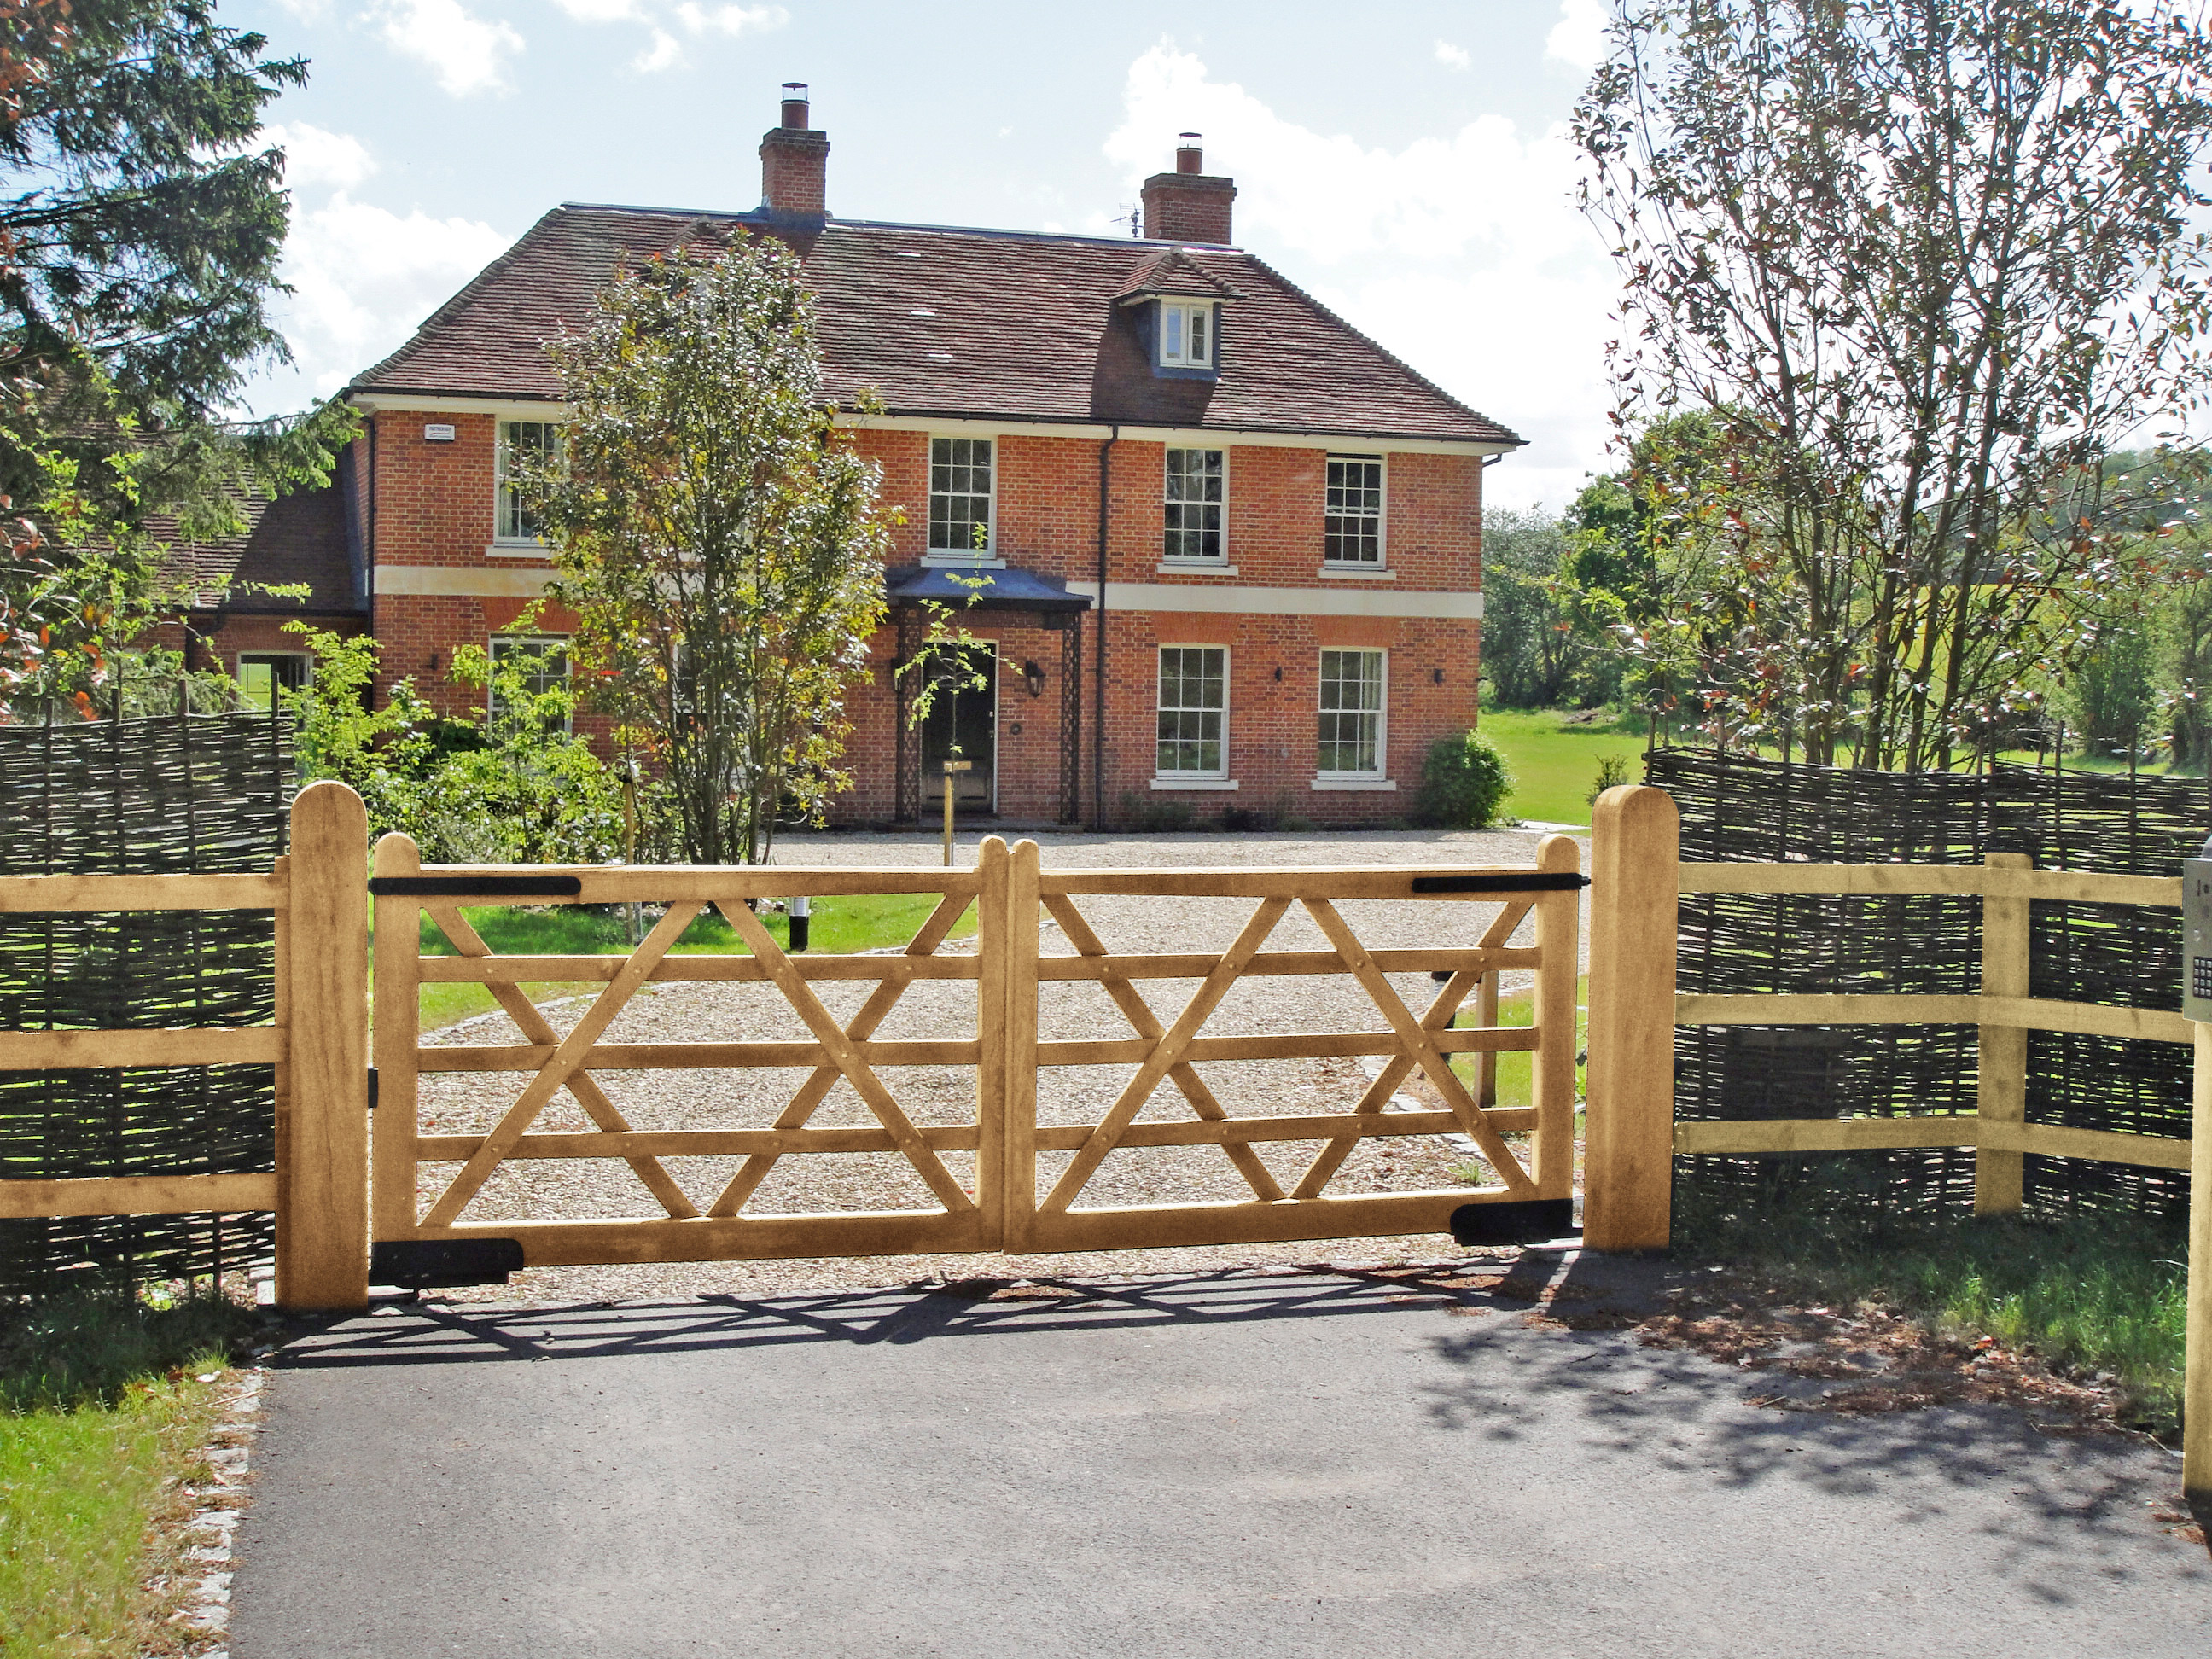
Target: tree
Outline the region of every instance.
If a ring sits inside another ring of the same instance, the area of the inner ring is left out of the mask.
[[[1560,592],[1560,574],[1569,552],[1563,523],[1540,511],[1492,508],[1485,514],[1482,548],[1484,598],[1481,665],[1499,704],[1512,708],[1551,707],[1565,698],[1577,647],[1570,605]]]
[[[2102,460],[2154,417],[2186,416],[2205,387],[2208,243],[2191,219],[2208,201],[2197,179],[2212,124],[2212,43],[2171,0],[1617,0],[1611,50],[1576,108],[1585,212],[1613,239],[1624,289],[1613,365],[1622,436],[1692,410],[1709,416],[1717,438],[1695,492],[1655,459],[1632,471],[1655,546],[1710,571],[1630,636],[1639,652],[1686,654],[1711,730],[1723,740],[1794,729],[1808,759],[1919,769],[1958,764],[2017,709],[2032,680],[2060,678],[2098,640],[2100,594],[2159,565],[2201,572],[2203,550],[2173,539],[2172,488],[2135,473],[2110,488]]]
[[[264,58],[265,37],[219,26],[209,0],[11,0],[0,52],[0,508],[13,510],[0,538],[0,719],[11,702],[95,688],[153,610],[161,549],[150,527],[195,540],[239,533],[242,496],[326,479],[335,446],[350,434],[350,416],[333,406],[295,421],[234,422],[227,413],[254,364],[288,355],[266,313],[289,219],[281,149],[252,148],[265,104],[306,77],[303,60]]]
[[[883,567],[889,520],[876,503],[878,472],[836,432],[821,382],[811,300],[785,248],[739,234],[712,258],[682,249],[622,274],[599,293],[590,325],[548,345],[573,410],[557,451],[525,475],[558,572],[549,597],[576,613],[578,665],[592,706],[612,714],[664,775],[686,857],[702,864],[765,861],[779,817],[818,820],[830,793],[850,784],[841,766],[847,692],[866,671],[868,641],[885,617]]]

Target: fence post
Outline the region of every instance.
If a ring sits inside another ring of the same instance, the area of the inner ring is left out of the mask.
[[[2031,942],[2029,900],[1985,895],[1982,900],[1982,939],[1980,995],[2025,999],[2030,994]],[[2028,1035],[2025,1029],[1978,1025],[1977,1109],[1978,1124],[2025,1122]],[[1975,1153],[1975,1210],[1978,1214],[2018,1213],[2023,1204],[2024,1154],[1981,1146]],[[1986,869],[2027,870],[2033,862],[2026,854],[1995,853],[1984,857]]]
[[[367,817],[360,797],[342,783],[324,781],[302,790],[292,806],[287,912],[289,1031],[288,1083],[277,1123],[276,1300],[287,1310],[350,1311],[366,1307],[368,1285],[367,917]]]
[[[1036,1206],[1036,1132],[1037,1074],[1040,864],[1037,844],[1024,838],[1012,848],[1006,890],[1006,981],[1003,1037],[1005,1074],[1002,1163],[1004,1249],[1011,1253],[1030,1249]]]
[[[1538,1032],[1538,1046],[1531,1055],[1531,1100],[1536,1112],[1535,1166],[1532,1171],[1539,1196],[1551,1200],[1572,1199],[1577,1005],[1579,1001],[1581,891],[1571,889],[1546,894],[1535,901],[1535,945],[1540,956],[1532,993],[1532,1021]],[[1556,874],[1580,872],[1580,847],[1570,836],[1551,836],[1539,846],[1537,869]]]
[[[2184,1488],[2202,1518],[2212,1513],[2212,1024],[2193,1021],[2192,1133],[2184,1396]]]
[[[1674,1118],[1674,1045],[1680,821],[1675,804],[1664,790],[1634,784],[1606,790],[1594,804],[1586,1117],[1584,1243],[1595,1250],[1663,1249],[1670,1241]]]

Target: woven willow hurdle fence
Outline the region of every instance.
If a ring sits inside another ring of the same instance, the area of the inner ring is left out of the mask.
[[[1608,792],[1598,800],[1593,837],[1611,854],[1646,871],[1675,860],[1671,889],[1593,915],[1585,1242],[1598,1249],[1657,1249],[1670,1242],[1673,1157],[1717,1153],[1742,1156],[1929,1147],[1967,1149],[1973,1160],[1976,1210],[1987,1214],[2021,1210],[2026,1156],[2100,1161],[2191,1174],[2184,1483],[2193,1496],[2212,1499],[2212,1029],[2165,1010],[2031,996],[2030,908],[2034,902],[2179,908],[2181,878],[2036,870],[2024,854],[1994,854],[1980,866],[1899,863],[1862,865],[1681,863],[1676,809],[1663,791],[1638,785]],[[1675,994],[1677,897],[1698,894],[1939,896],[1978,902],[1982,914],[1978,983],[1958,993],[1805,992],[1749,995]],[[1677,1121],[1674,1073],[1676,1025],[1729,1028],[1968,1027],[1977,1034],[1972,1110],[1893,1115],[1827,1114],[1720,1121]],[[2027,1055],[2030,1032],[2070,1033],[2180,1046],[2193,1060],[2193,1133],[2189,1139],[2028,1121]]]

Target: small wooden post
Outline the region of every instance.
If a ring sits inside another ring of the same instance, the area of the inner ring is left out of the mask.
[[[1494,969],[1484,974],[1476,990],[1476,1025],[1486,1030],[1498,1027],[1499,975]],[[1485,1110],[1497,1106],[1498,1054],[1488,1051],[1479,1056],[1477,1103]]]
[[[943,833],[943,864],[949,868],[954,864],[954,787],[956,774],[963,773],[972,769],[973,763],[949,760],[943,763],[944,793]]]
[[[1600,794],[1594,810],[1586,1122],[1584,1242],[1592,1249],[1656,1250],[1670,1243],[1674,1116],[1674,1042],[1680,822],[1672,797],[1655,787],[1632,784]]]
[[[2184,1489],[2202,1518],[2212,1504],[2212,1024],[2192,1021],[2194,1040],[2189,1249],[2187,1273],[2184,1405]]]
[[[289,978],[289,1084],[277,1125],[276,1301],[286,1310],[353,1311],[366,1307],[368,1284],[367,815],[360,797],[343,783],[325,781],[301,791],[291,811],[287,958]]]
[[[374,975],[373,1048],[379,1086],[373,1133],[371,1224],[374,1240],[400,1240],[412,1237],[417,1221],[416,1142],[418,1128],[420,899],[386,894],[374,899]],[[410,836],[394,833],[380,838],[374,851],[374,872],[379,877],[404,877],[420,872],[419,848]]]
[[[1537,1115],[1534,1179],[1540,1199],[1571,1200],[1573,1188],[1577,992],[1579,973],[1581,892],[1571,889],[1546,894],[1535,902],[1535,941],[1540,957],[1531,1002],[1538,1045],[1532,1056],[1531,1098]],[[1571,836],[1552,836],[1540,844],[1537,868],[1554,874],[1580,872],[1580,847]]]
[[[1982,901],[1981,995],[2024,999],[2030,994],[2030,902],[2025,898],[1984,896]],[[1983,1025],[1978,1027],[1978,1122],[2025,1122],[2028,1032],[2024,1029]],[[2023,1204],[2024,1153],[1978,1146],[1975,1156],[1975,1210],[1978,1214],[2018,1213]],[[1985,868],[2010,870],[2029,868],[2032,860],[2025,854],[1999,853],[1985,856]]]
[[[1003,1176],[1008,1053],[1002,1036],[1008,1024],[1008,912],[1012,861],[1004,839],[991,836],[979,848],[977,1032],[981,1050],[975,1072],[977,1141],[973,1189],[981,1217],[985,1249],[1001,1249],[1005,1236],[1006,1182]]]
[[[1003,1042],[1005,1058],[1003,1121],[1003,1249],[1015,1253],[1030,1249],[1036,1209],[1036,1132],[1037,1078],[1040,862],[1037,843],[1024,838],[1012,848],[1006,906],[1006,980]],[[994,1034],[981,1033],[987,1045]]]

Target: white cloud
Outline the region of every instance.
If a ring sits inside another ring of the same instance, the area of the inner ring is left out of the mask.
[[[295,290],[274,308],[295,357],[297,376],[309,397],[325,397],[404,342],[422,319],[507,246],[513,239],[477,221],[431,218],[416,209],[404,216],[372,204],[353,201],[342,189],[320,208],[296,216],[287,247],[283,274]],[[279,401],[302,402],[297,391],[271,386]]]
[[[1433,52],[1436,61],[1451,70],[1464,71],[1471,67],[1471,54],[1464,48],[1440,39],[1435,43]]]
[[[1492,497],[1504,503],[1565,502],[1588,472],[1607,465],[1602,348],[1617,285],[1598,237],[1570,204],[1577,156],[1563,129],[1528,134],[1495,113],[1395,150],[1297,125],[1239,86],[1211,79],[1201,60],[1164,42],[1132,64],[1122,122],[1104,146],[1131,189],[1164,164],[1180,130],[1202,131],[1209,171],[1236,177],[1238,240],[1283,263],[1294,281],[1465,402],[1519,432],[1530,446],[1486,476]]]
[[[442,88],[456,97],[506,89],[504,58],[524,50],[524,39],[504,21],[481,19],[471,14],[456,0],[380,0],[368,16],[379,24],[384,40],[395,50],[423,61],[433,69]]]
[[[353,136],[331,132],[306,123],[272,124],[262,129],[261,138],[285,151],[286,184],[295,191],[328,186],[343,190],[357,185],[376,171],[376,163],[366,147]]]
[[[556,0],[561,9],[576,21],[590,23],[605,23],[641,18],[643,15],[636,0]]]
[[[652,29],[649,46],[633,60],[632,68],[639,73],[653,73],[670,67],[678,60],[682,51],[681,45],[673,36],[656,26]]]
[[[1606,57],[1607,11],[1603,0],[1562,0],[1559,19],[1547,38],[1546,56],[1585,72],[1594,69]]]
[[[765,32],[783,27],[788,21],[788,13],[780,5],[739,6],[733,3],[706,8],[686,0],[676,8],[676,15],[689,31],[696,35],[714,31],[734,38],[748,32]]]

